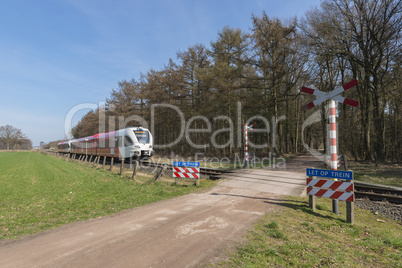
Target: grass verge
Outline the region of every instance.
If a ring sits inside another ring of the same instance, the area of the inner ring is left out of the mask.
[[[156,183],[148,183],[150,178],[137,176],[135,181],[123,178],[116,174],[92,168],[88,166],[71,162],[34,152],[18,152],[14,153],[0,153],[0,239],[12,239],[60,226],[65,224],[111,214],[124,210],[198,191],[213,186],[214,182],[201,180],[200,187],[195,187],[194,183],[186,183],[176,186],[172,181],[162,180]]]
[[[357,180],[372,183],[393,186],[402,187],[402,166],[399,164],[380,164],[376,166],[375,164],[366,162],[349,161],[349,169],[353,170],[354,174],[354,179]]]
[[[317,200],[317,211],[313,212],[308,206],[308,198],[288,197],[277,204],[286,208],[266,215],[262,218],[252,231],[248,233],[246,240],[228,260],[217,265],[221,267],[281,267],[285,266],[310,267],[402,267],[402,224],[358,208],[355,208],[355,225],[347,224],[345,220],[345,204],[340,202],[340,216],[332,213],[332,204],[330,199],[322,198]]]

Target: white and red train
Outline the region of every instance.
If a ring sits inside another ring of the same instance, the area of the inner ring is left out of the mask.
[[[131,127],[107,133],[102,133],[87,137],[62,142],[58,143],[58,152],[63,153],[78,154],[91,155],[109,157],[124,159],[131,158],[140,159],[149,158],[154,154],[153,147],[153,138],[148,129],[140,127]]]

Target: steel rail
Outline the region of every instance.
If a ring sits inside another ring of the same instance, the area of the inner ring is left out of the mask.
[[[389,186],[373,185],[369,185],[359,182],[355,182],[355,189],[354,193],[356,198],[367,198],[374,201],[387,201],[391,203],[393,203],[402,204],[402,189]]]
[[[391,203],[402,204],[402,189],[389,186],[377,185],[373,185],[355,181],[354,184],[355,189],[354,192],[356,198],[367,198],[373,201],[386,201]],[[210,179],[220,179],[222,174],[230,174],[232,170],[224,170],[220,169],[208,168],[200,167],[200,174],[205,176],[209,176]],[[155,167],[157,168],[165,166],[167,170],[172,170],[174,165],[163,163],[159,163],[141,160],[140,159],[140,164],[144,166]],[[241,173],[237,172],[236,174],[240,175]]]

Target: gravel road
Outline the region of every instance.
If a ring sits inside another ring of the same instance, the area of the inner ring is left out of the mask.
[[[209,190],[180,197],[121,212],[111,216],[66,225],[61,228],[26,237],[19,240],[0,242],[0,267],[150,267],[197,267],[215,262],[225,257],[236,244],[259,218],[270,211],[281,209],[281,195],[300,195],[304,190],[304,175],[300,168],[308,158],[301,158],[302,161],[287,165],[288,170],[275,170],[271,169],[250,171],[220,182],[217,186]],[[308,166],[315,165],[312,157],[310,162]]]

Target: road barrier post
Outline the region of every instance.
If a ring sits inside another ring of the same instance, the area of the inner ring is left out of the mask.
[[[354,194],[353,171],[346,171],[328,170],[307,168],[306,170],[306,174],[308,177],[306,182],[307,188],[307,193],[309,196],[309,207],[315,211],[316,202],[314,198],[317,196],[321,197],[330,198],[333,200],[337,200],[346,201],[346,221],[349,223],[354,224],[354,202],[353,204],[355,198]],[[314,177],[331,178],[339,179],[337,181],[325,179],[314,179]]]
[[[316,210],[316,196],[310,195],[309,196],[309,206],[312,210],[314,213]],[[309,176],[309,179],[313,179],[313,177],[311,176]]]

